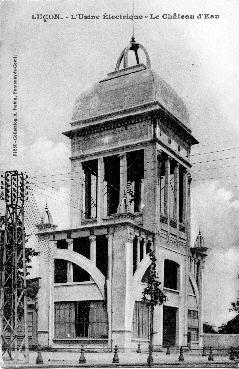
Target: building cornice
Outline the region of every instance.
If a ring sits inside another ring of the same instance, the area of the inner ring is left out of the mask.
[[[42,232],[40,232],[36,235],[41,236],[46,235],[50,236],[63,234],[67,234],[67,238],[71,238],[70,235],[71,233],[71,236],[78,232],[90,231],[90,235],[94,235],[94,230],[97,229],[107,229],[109,234],[111,228],[121,227],[123,226],[132,227],[142,232],[151,236],[154,236],[154,232],[153,232],[138,225],[133,221],[129,219],[125,219],[119,220],[120,214],[117,214],[118,221],[116,222],[112,217],[112,222],[108,222],[104,224],[91,224],[87,225],[85,224],[79,227],[75,228],[69,228],[61,230],[54,230]]]
[[[140,149],[145,147],[151,143],[155,142],[160,144],[165,151],[166,152],[170,154],[180,162],[182,162],[189,168],[193,167],[192,166],[189,161],[184,158],[181,156],[168,146],[159,139],[158,138],[154,138],[152,139],[144,140],[130,143],[126,145],[120,145],[96,151],[88,152],[85,153],[80,155],[75,155],[70,157],[70,160],[74,161],[75,160],[82,160],[96,157],[100,156],[104,156],[108,153],[110,155],[115,154],[119,154],[123,151],[132,151],[136,149]]]
[[[89,151],[83,154],[77,155],[70,157],[70,160],[76,160],[80,159],[82,160],[87,159],[90,157],[97,157],[100,155],[104,155],[108,153],[110,154],[108,155],[112,155],[112,153],[119,154],[123,151],[132,149],[132,151],[136,148],[142,148],[148,145],[154,140],[150,139],[147,139],[149,140],[145,140],[134,142],[132,142],[128,144],[124,144],[111,147],[110,147],[96,151],[89,152]]]
[[[71,139],[75,134],[82,136],[114,129],[122,126],[126,126],[131,124],[135,124],[141,122],[146,116],[150,117],[155,116],[160,118],[162,116],[167,122],[167,126],[173,130],[175,130],[180,137],[184,137],[191,145],[198,143],[198,141],[191,135],[191,130],[187,127],[170,113],[158,102],[153,102],[146,104],[123,110],[120,111],[94,117],[88,119],[71,122],[71,125],[77,127],[62,133]]]

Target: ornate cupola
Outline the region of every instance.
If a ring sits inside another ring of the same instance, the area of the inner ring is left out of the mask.
[[[203,261],[207,255],[207,253],[206,253],[208,249],[209,248],[205,247],[205,241],[203,236],[202,235],[200,229],[199,232],[194,243],[194,247],[193,248],[192,246],[190,250],[193,257]]]
[[[48,207],[47,203],[46,203],[44,211],[41,217],[41,221],[40,224],[37,225],[38,229],[42,231],[43,230],[53,230],[57,228],[57,225],[54,225],[52,216],[50,210],[49,211]]]
[[[180,123],[181,129],[185,129],[190,134],[189,114],[183,101],[171,87],[155,72],[151,68],[151,63],[149,55],[144,46],[136,42],[133,36],[129,45],[123,49],[116,63],[115,70],[109,73],[106,78],[93,85],[91,89],[82,93],[76,100],[74,105],[71,124],[76,129],[105,119],[114,113],[114,117],[123,113],[127,115],[132,112],[136,111],[161,109],[168,113]],[[129,66],[129,53],[134,52],[136,64]],[[72,130],[63,133],[71,137],[74,132]],[[196,139],[192,138],[192,144],[197,143]]]

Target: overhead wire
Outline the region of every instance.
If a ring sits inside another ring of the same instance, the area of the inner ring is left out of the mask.
[[[217,153],[228,151],[233,150],[239,149],[239,145],[237,146],[230,147],[228,148],[220,149],[212,151],[206,152],[191,154],[191,157],[205,155]]]

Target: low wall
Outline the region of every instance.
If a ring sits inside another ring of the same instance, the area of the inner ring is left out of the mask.
[[[208,347],[212,346],[214,348],[223,349],[227,349],[231,347],[238,347],[239,349],[239,334],[214,334],[204,333],[203,341],[203,345],[204,347]]]

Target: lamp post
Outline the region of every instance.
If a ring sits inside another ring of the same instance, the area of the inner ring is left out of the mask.
[[[161,283],[158,279],[158,276],[156,270],[156,259],[154,251],[150,249],[149,255],[151,262],[149,269],[149,274],[148,278],[147,285],[143,291],[143,295],[142,300],[149,306],[150,314],[150,336],[149,349],[149,353],[147,361],[149,367],[151,367],[153,362],[153,335],[154,329],[153,325],[154,321],[154,307],[157,305],[162,305],[166,300],[166,296],[160,287]]]

